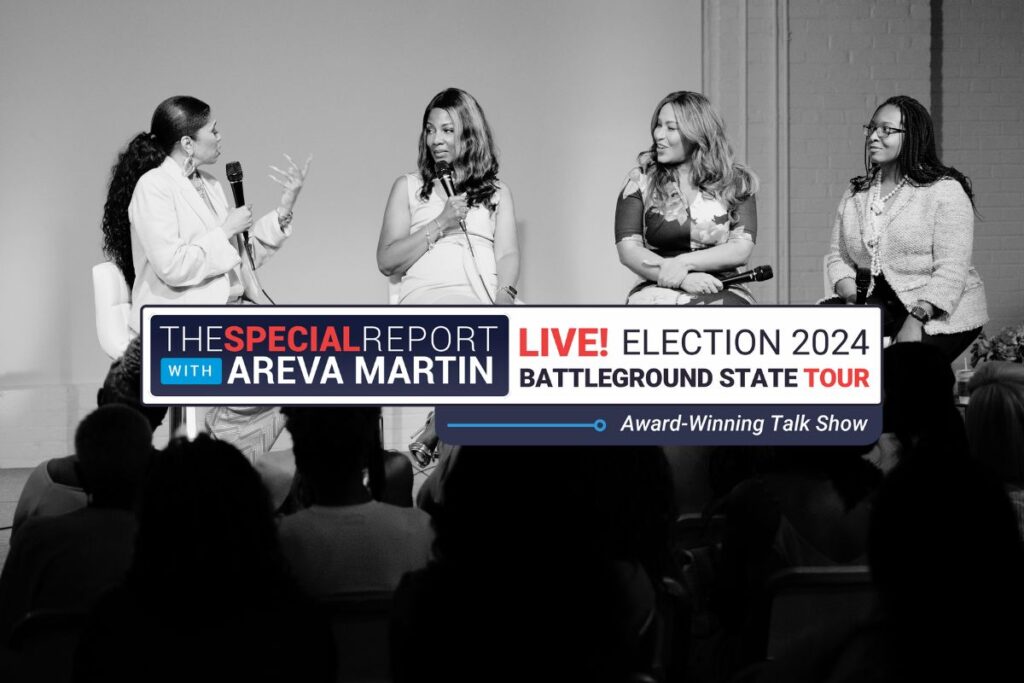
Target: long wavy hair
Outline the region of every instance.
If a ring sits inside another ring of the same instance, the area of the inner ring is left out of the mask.
[[[897,95],[885,100],[875,111],[873,117],[882,108],[890,105],[899,109],[902,118],[903,142],[896,160],[899,172],[914,186],[929,185],[944,178],[950,178],[959,182],[974,207],[974,195],[970,179],[955,168],[943,165],[938,156],[936,146],[934,124],[929,112],[919,101],[907,95]],[[877,164],[872,164],[869,157],[869,137],[864,140],[864,174],[850,179],[854,193],[867,191],[882,167]]]
[[[195,135],[209,120],[210,106],[195,98],[187,96],[175,96],[162,101],[154,112],[149,132],[142,132],[136,135],[120,153],[112,169],[102,220],[103,254],[116,264],[131,288],[134,284],[135,276],[132,254],[128,208],[137,182],[145,173],[161,164],[182,137]]]
[[[442,109],[451,117],[455,130],[455,160],[453,164],[455,185],[458,192],[466,192],[469,206],[485,206],[490,209],[494,208],[493,197],[497,190],[499,163],[492,133],[482,109],[473,96],[461,89],[448,88],[433,97],[424,110],[418,146],[418,169],[424,183],[419,196],[424,202],[429,198],[435,177],[433,160],[426,142],[427,136],[426,125],[432,109]]]
[[[662,109],[666,104],[672,107],[681,135],[693,144],[690,160],[689,180],[692,186],[722,202],[729,210],[731,219],[735,219],[735,211],[742,202],[757,192],[758,182],[756,175],[742,164],[735,161],[732,148],[726,136],[724,124],[720,116],[703,94],[689,91],[678,91],[669,94],[658,103],[651,118],[652,145],[638,156],[639,167],[652,181],[649,185],[649,196],[644,199],[657,206],[663,204],[668,199],[678,166],[662,164],[657,161],[656,144],[652,138]]]

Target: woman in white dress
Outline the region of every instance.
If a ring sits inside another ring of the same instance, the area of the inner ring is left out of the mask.
[[[398,283],[397,303],[408,305],[478,305],[514,303],[517,293],[515,287],[519,273],[519,254],[513,202],[509,188],[498,179],[498,162],[490,128],[477,101],[467,92],[450,87],[433,97],[423,114],[416,171],[396,178],[386,207],[376,255],[380,271]],[[448,197],[438,173],[441,162],[450,165],[455,194]]]

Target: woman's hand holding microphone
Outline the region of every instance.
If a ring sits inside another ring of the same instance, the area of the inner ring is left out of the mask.
[[[465,218],[468,213],[468,204],[467,195],[464,193],[451,196],[447,200],[441,212],[436,220],[441,229],[443,234],[451,231],[460,229],[460,224]]]
[[[252,211],[252,204],[245,205],[230,210],[224,223],[220,226],[229,239],[251,228],[253,224]]]

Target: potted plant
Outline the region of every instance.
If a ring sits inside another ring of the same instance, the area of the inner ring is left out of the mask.
[[[987,336],[983,331],[971,347],[971,367],[977,367],[979,363],[995,360],[1024,363],[1024,323],[1015,327],[1011,326],[1005,327],[996,335],[992,337]]]

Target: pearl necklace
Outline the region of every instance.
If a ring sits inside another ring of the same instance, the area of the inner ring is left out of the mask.
[[[893,189],[883,197],[880,196],[881,189],[881,173],[872,187],[873,198],[870,204],[871,211],[877,216],[882,214],[885,210],[885,206],[891,198],[895,196],[906,183],[907,177],[903,176]]]
[[[866,217],[867,232],[865,244],[871,257],[870,271],[873,277],[868,291],[869,295],[874,288],[874,280],[881,272],[881,265],[879,257],[879,246],[881,234],[881,215],[885,210],[885,204],[898,193],[907,181],[907,177],[903,176],[893,189],[885,197],[880,196],[881,180],[881,174],[879,174],[872,186],[868,205],[869,211]]]

